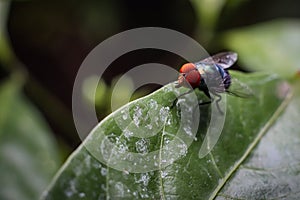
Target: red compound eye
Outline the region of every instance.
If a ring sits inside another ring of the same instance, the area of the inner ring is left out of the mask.
[[[201,77],[201,76],[195,65],[192,63],[186,63],[188,64],[184,64],[179,71],[181,73],[180,77],[184,77],[185,81],[187,82],[194,88],[198,87],[200,85]]]
[[[188,63],[184,64],[180,69],[179,72],[182,73],[187,73],[194,70],[197,70],[196,66],[192,63]]]

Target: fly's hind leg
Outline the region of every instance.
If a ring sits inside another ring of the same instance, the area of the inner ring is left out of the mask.
[[[221,95],[217,93],[215,93],[213,94],[217,97],[216,102],[216,104],[217,108],[221,115],[224,115],[224,113],[221,109],[219,104],[222,99]]]

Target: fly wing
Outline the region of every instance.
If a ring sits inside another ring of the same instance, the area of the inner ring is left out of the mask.
[[[225,91],[228,93],[235,96],[244,98],[248,98],[255,97],[254,92],[247,84],[241,82],[237,79],[235,78],[231,78],[231,82],[230,87]]]
[[[217,64],[223,68],[225,69],[230,67],[236,62],[238,57],[237,53],[233,52],[223,52],[216,54],[212,56],[200,61],[200,62],[205,64],[206,63],[212,63]]]

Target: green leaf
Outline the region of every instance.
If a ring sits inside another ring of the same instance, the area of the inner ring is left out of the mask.
[[[300,95],[294,97],[282,115],[278,119],[274,125],[269,129],[256,148],[248,157],[243,164],[239,166],[236,173],[228,182],[219,194],[218,199],[295,199],[299,199],[300,195],[300,139],[299,124],[296,120],[300,118]]]
[[[49,129],[35,108],[28,102],[24,96],[20,94],[20,90],[21,84],[19,80],[15,79],[6,82],[0,85],[0,178],[1,176],[0,183],[1,187],[0,192],[0,199],[21,200],[19,199],[26,200],[38,199],[38,198],[48,184],[58,167],[59,161],[57,150],[53,138],[51,138]]]
[[[223,8],[227,1],[223,0],[190,0],[191,4],[193,7],[195,11],[199,23],[197,27],[197,31],[196,35],[198,35],[202,37],[200,39],[204,42],[202,43],[207,43],[213,38],[214,34],[214,30],[220,16],[222,8]]]
[[[242,65],[242,66],[254,71],[266,71],[279,74],[281,76],[290,78],[295,75],[296,71],[300,69],[299,65],[300,61],[299,53],[300,49],[300,20],[295,20],[288,19],[284,20],[276,20],[259,24],[256,24],[251,26],[230,31],[231,32],[226,33],[224,39],[226,47],[239,53],[239,61]]]
[[[191,0],[191,2],[196,11],[197,15],[198,13],[198,18],[201,22],[201,25],[205,28],[211,29],[214,27],[221,12],[221,10],[226,2],[225,0],[198,0],[200,1],[195,0]]]
[[[56,176],[43,197],[43,199],[139,199],[214,199],[223,187],[241,164],[253,151],[268,129],[273,126],[290,99],[286,97],[285,83],[274,75],[256,74],[246,75],[232,71],[232,75],[252,88],[256,96],[248,99],[231,96],[227,96],[227,108],[225,124],[218,142],[207,156],[201,159],[199,157],[199,151],[206,134],[207,129],[210,123],[211,106],[200,106],[200,118],[198,131],[196,137],[190,134],[192,127],[188,128],[190,121],[196,120],[194,116],[195,105],[190,102],[190,96],[181,101],[180,108],[174,103],[175,97],[174,92],[178,92],[173,83],[168,85],[145,97],[132,102],[124,106],[107,117],[94,129],[80,147],[72,154]],[[200,91],[197,98],[205,101],[204,97]],[[190,111],[190,115],[181,115],[186,110]],[[179,126],[182,119],[184,123]]]

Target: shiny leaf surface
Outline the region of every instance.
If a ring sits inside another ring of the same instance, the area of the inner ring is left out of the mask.
[[[269,128],[275,126],[278,118],[290,100],[290,94],[288,94],[286,84],[275,75],[257,74],[247,75],[240,73],[232,72],[232,76],[247,84],[253,91],[256,97],[248,98],[240,98],[233,96],[227,96],[227,108],[225,124],[218,142],[207,156],[201,159],[198,157],[200,148],[210,124],[210,105],[200,106],[199,126],[195,137],[189,137],[189,120],[184,121],[183,125],[179,127],[183,115],[178,114],[190,108],[190,116],[184,115],[185,118],[193,118],[194,106],[186,97],[187,106],[178,107],[178,104],[173,104],[175,98],[173,84],[167,85],[147,96],[127,104],[107,117],[94,129],[83,143],[70,157],[61,169],[44,195],[43,199],[139,199],[143,198],[150,199],[214,199],[221,193],[228,194],[222,191],[224,184],[227,188],[228,182],[233,175],[237,174],[240,166],[255,150],[256,145],[263,139]],[[205,100],[201,92],[196,92],[199,100]],[[150,159],[148,163],[143,162],[145,157]],[[158,151],[158,158],[151,153]],[[173,142],[177,148],[168,145]],[[235,189],[234,193],[243,192]]]

